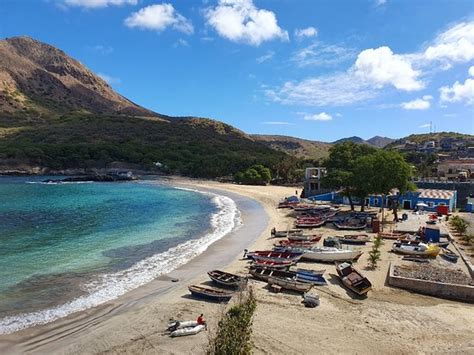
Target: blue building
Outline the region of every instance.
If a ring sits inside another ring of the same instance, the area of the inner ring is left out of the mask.
[[[396,194],[396,192],[389,196],[374,195],[368,196],[365,200],[365,205],[373,207],[382,207],[382,206],[390,208],[393,200],[398,199],[400,208],[410,210],[414,209],[421,204],[426,211],[437,211],[438,206],[447,206],[449,211],[452,212],[456,207],[457,191],[453,190],[423,189],[418,189],[418,190],[400,195]],[[330,202],[341,204],[349,204],[349,199],[340,195],[336,191],[324,194],[310,197],[311,200]],[[353,198],[354,205],[360,204],[360,200]]]

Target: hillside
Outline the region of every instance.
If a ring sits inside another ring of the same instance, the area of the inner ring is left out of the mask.
[[[411,143],[421,144],[428,141],[434,141],[439,143],[442,139],[446,139],[446,138],[458,140],[462,141],[471,142],[474,144],[474,137],[473,135],[457,133],[458,132],[436,132],[438,133],[420,134],[414,134],[394,141],[387,146],[388,149],[396,148],[400,146],[404,146],[408,142],[413,142]]]
[[[373,137],[367,140],[362,139],[364,138],[353,136],[351,137],[343,138],[336,141],[331,144],[336,144],[343,143],[349,141],[350,141],[357,144],[368,144],[379,148],[383,148],[394,141],[394,139],[386,137],[376,136]]]
[[[236,128],[218,121],[193,117],[173,118],[158,114],[141,107],[115,92],[109,85],[80,63],[54,47],[25,37],[0,40],[0,171],[48,172],[74,168],[106,168],[114,166],[131,166],[141,169],[154,169],[156,161],[161,163],[167,172],[199,177],[214,177],[232,174],[257,162],[273,167],[287,154],[270,149]]]
[[[308,140],[292,137],[277,135],[252,135],[251,137],[257,141],[261,142],[272,149],[276,150],[304,159],[309,159],[320,160],[326,158],[331,144],[322,142]]]

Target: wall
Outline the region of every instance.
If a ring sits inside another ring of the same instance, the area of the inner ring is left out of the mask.
[[[392,263],[389,270],[388,281],[390,286],[406,289],[419,293],[426,294],[432,296],[456,300],[465,302],[474,303],[474,286],[449,284],[415,279],[394,276],[394,266]]]

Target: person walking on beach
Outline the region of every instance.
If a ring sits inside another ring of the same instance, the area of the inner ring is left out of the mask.
[[[207,330],[207,323],[205,319],[204,318],[203,314],[199,314],[201,315],[197,318],[197,324],[199,325],[203,325],[205,326],[205,330]]]

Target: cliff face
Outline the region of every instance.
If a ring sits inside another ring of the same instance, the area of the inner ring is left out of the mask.
[[[0,111],[2,115],[15,113],[32,116],[37,115],[47,116],[72,111],[79,111],[97,114],[124,114],[134,116],[159,116],[155,113],[139,106],[115,92],[105,81],[96,75],[79,62],[53,46],[37,41],[28,37],[14,37],[0,41]]]

